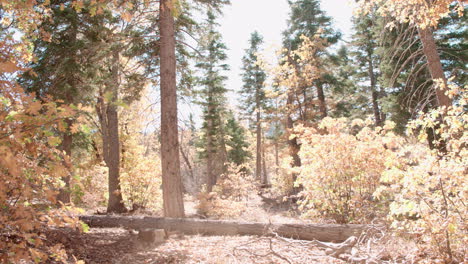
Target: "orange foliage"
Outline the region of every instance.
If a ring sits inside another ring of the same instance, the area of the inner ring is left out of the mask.
[[[74,111],[67,107],[58,107],[56,103],[46,98],[43,102],[36,100],[33,95],[26,95],[21,87],[3,77],[0,88],[0,212],[0,261],[5,262],[12,261],[17,263],[22,259],[30,259],[41,261],[47,259],[53,248],[47,249],[43,243],[44,236],[40,234],[40,230],[47,226],[63,225],[67,223],[74,224],[74,220],[59,213],[55,214],[43,210],[54,205],[58,188],[62,185],[61,178],[67,174],[67,170],[64,166],[62,160],[67,157],[57,148],[61,141],[56,135],[56,131],[64,131],[66,127],[63,119],[72,115]],[[60,250],[59,246],[54,248]]]
[[[382,175],[382,181],[386,183],[376,195],[387,193],[394,201],[390,206],[389,218],[393,221],[393,226],[399,230],[421,235],[421,241],[426,243],[429,253],[439,253],[438,258],[445,263],[463,261],[466,256],[468,241],[467,227],[468,207],[466,203],[468,199],[467,181],[468,167],[468,152],[467,148],[468,136],[468,114],[466,110],[468,103],[468,89],[450,85],[449,95],[457,103],[447,109],[441,108],[422,115],[409,125],[409,133],[415,133],[422,142],[427,140],[426,129],[433,129],[436,135],[440,135],[440,139],[435,144],[445,144],[446,152],[440,153],[426,149],[420,150],[420,155],[412,155],[411,159],[399,166],[389,166],[388,170]],[[408,152],[415,153],[415,147]],[[411,216],[411,218],[401,216]]]
[[[362,13],[366,13],[377,7],[377,13],[384,17],[389,16],[394,17],[397,22],[415,24],[421,28],[432,27],[436,27],[441,19],[448,16],[451,11],[457,12],[459,16],[463,16],[464,2],[467,1],[460,0],[456,1],[450,0],[439,0],[435,1],[421,0],[363,0],[359,0],[358,3],[359,7],[358,12]],[[386,26],[393,27],[393,22],[391,22]],[[451,5],[455,3],[457,5]]]
[[[247,165],[243,164],[237,166],[232,164],[228,166],[227,172],[220,176],[217,183],[214,187],[214,191],[210,193],[205,192],[201,192],[198,196],[199,203],[197,207],[198,213],[206,217],[225,218],[231,218],[241,215],[245,210],[249,195],[256,192],[255,180],[252,176],[245,173]]]
[[[353,134],[349,127],[355,129],[365,124],[363,120],[354,120],[350,127],[345,118],[339,119],[325,118],[320,122],[319,129],[325,129],[327,133],[318,133],[314,128],[297,127],[295,130],[301,144],[301,150],[299,154],[303,165],[297,170],[300,174],[295,184],[301,184],[304,189],[301,194],[303,198],[300,208],[304,213],[306,217],[317,217],[322,216],[331,217],[340,223],[355,222],[366,222],[385,212],[379,212],[377,204],[372,195],[379,185],[381,175],[386,169],[386,163],[395,159],[396,153],[392,150],[402,145],[402,139],[390,132],[393,124],[389,123],[383,128],[379,127],[373,129],[365,125],[357,134]]]

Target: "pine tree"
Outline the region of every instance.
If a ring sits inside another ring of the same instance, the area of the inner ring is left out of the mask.
[[[287,89],[286,110],[287,111],[286,122],[289,150],[290,155],[292,158],[292,166],[297,167],[301,166],[301,161],[299,155],[300,147],[299,143],[295,137],[288,138],[294,127],[295,123],[299,120],[306,125],[317,121],[317,112],[314,108],[318,101],[318,112],[321,118],[328,116],[325,88],[332,82],[329,80],[332,76],[326,71],[330,68],[327,66],[329,58],[327,48],[338,41],[340,34],[335,31],[331,24],[331,18],[327,16],[320,8],[320,2],[316,0],[297,0],[295,1],[289,1],[291,11],[287,29],[283,34],[283,47],[287,50],[282,63],[291,67],[292,75],[297,77],[293,84],[289,84]],[[301,190],[295,187],[291,192],[296,193]],[[301,56],[301,54],[314,52],[305,56]],[[293,181],[295,181],[296,174],[292,174]],[[315,95],[318,100],[314,100]],[[307,63],[305,59],[309,60]]]
[[[352,37],[352,41],[350,44],[353,50],[352,54],[358,67],[358,71],[355,76],[358,78],[358,82],[366,85],[367,90],[371,97],[372,110],[376,126],[381,126],[385,120],[385,116],[382,111],[379,101],[383,94],[382,87],[380,87],[378,80],[380,74],[378,67],[380,63],[380,57],[377,52],[379,46],[378,42],[380,33],[376,24],[378,18],[373,14],[367,14],[369,15],[356,17],[353,18],[354,30],[355,31]]]
[[[260,47],[263,42],[262,38],[258,32],[253,32],[249,41],[250,47],[245,50],[245,54],[242,60],[243,62],[242,71],[242,78],[244,83],[240,93],[242,97],[242,107],[246,116],[251,116],[255,113],[255,119],[251,120],[255,124],[256,130],[256,169],[255,171],[256,179],[260,181],[264,184],[267,184],[267,180],[264,176],[262,179],[262,140],[263,136],[262,129],[262,120],[261,113],[264,111],[266,100],[264,88],[264,83],[266,79],[266,74],[257,63],[258,59],[257,55],[260,51]]]
[[[361,118],[371,113],[369,110],[369,104],[368,91],[360,86],[359,79],[363,77],[358,74],[358,68],[352,55],[349,48],[343,44],[331,58],[333,69],[332,73],[333,75],[333,83],[331,84],[332,92],[335,102],[335,106],[330,112],[330,116],[335,117]]]
[[[228,148],[227,153],[227,159],[229,163],[233,163],[239,165],[246,163],[249,158],[250,158],[251,154],[247,149],[249,145],[246,139],[246,131],[239,123],[236,119],[232,111],[229,111],[227,115],[227,120],[225,128],[227,137],[226,144]]]
[[[216,183],[219,176],[224,172],[227,159],[225,122],[226,108],[225,108],[227,100],[225,95],[227,91],[223,82],[228,78],[222,74],[228,69],[228,65],[223,62],[227,59],[226,51],[226,47],[222,40],[220,33],[215,30],[217,26],[213,12],[209,11],[205,25],[206,29],[206,34],[202,40],[199,49],[203,56],[196,65],[202,75],[197,82],[202,89],[198,92],[201,96],[200,104],[203,108],[203,124],[202,126],[203,136],[201,140],[202,150],[200,154],[207,161],[207,191],[211,192],[213,187]]]

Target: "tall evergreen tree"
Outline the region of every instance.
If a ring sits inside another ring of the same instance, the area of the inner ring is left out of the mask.
[[[246,116],[252,116],[255,112],[255,120],[253,120],[256,128],[256,169],[255,171],[256,179],[260,181],[264,184],[267,184],[266,176],[262,178],[262,140],[263,136],[262,131],[262,119],[261,114],[265,107],[266,100],[264,88],[264,83],[266,79],[266,75],[262,68],[257,64],[260,47],[263,42],[263,39],[257,31],[252,33],[249,41],[250,47],[245,50],[245,54],[242,60],[243,64],[242,69],[242,78],[244,83],[240,92],[242,100],[242,107]]]
[[[238,165],[245,164],[251,155],[251,153],[247,149],[249,145],[246,139],[246,132],[236,119],[231,110],[227,114],[227,121],[225,126],[227,138],[226,143],[227,147],[227,158],[228,162]]]
[[[288,1],[291,9],[287,30],[283,33],[283,46],[288,51],[283,61],[291,65],[297,76],[302,75],[301,71],[300,58],[294,55],[296,50],[300,50],[305,40],[313,41],[317,48],[313,48],[315,53],[313,57],[318,59],[314,62],[322,65],[313,65],[317,68],[317,72],[313,75],[318,75],[319,78],[313,77],[313,81],[299,80],[300,87],[288,87],[286,104],[287,106],[286,127],[288,131],[292,131],[294,125],[299,119],[306,124],[316,120],[316,115],[314,109],[314,91],[317,98],[320,117],[324,117],[328,115],[327,105],[325,95],[325,85],[331,81],[327,80],[331,77],[326,71],[326,67],[325,62],[328,58],[327,47],[337,42],[341,35],[332,28],[332,21],[320,7],[320,2],[317,0],[296,0],[294,1]],[[299,143],[295,137],[288,139],[289,151],[293,161],[291,166],[296,167],[301,166],[301,161],[298,154],[300,149]],[[299,188],[293,188],[294,193],[299,192]],[[293,173],[293,182],[297,176]]]
[[[379,84],[378,80],[380,75],[379,71],[380,57],[377,51],[379,47],[379,41],[380,29],[375,23],[380,19],[372,13],[365,16],[353,17],[354,34],[352,36],[352,42],[350,43],[352,50],[352,54],[358,67],[357,66],[358,71],[356,74],[359,83],[366,86],[368,92],[371,96],[372,111],[374,116],[375,125],[381,126],[386,118],[382,110],[379,101],[383,94],[382,88]]]
[[[211,192],[213,187],[216,183],[219,176],[224,172],[227,159],[227,153],[225,137],[226,105],[227,100],[225,95],[227,91],[224,84],[227,77],[223,75],[228,69],[228,65],[223,62],[227,59],[226,51],[226,47],[222,40],[221,34],[215,30],[217,26],[214,13],[210,11],[207,13],[206,28],[206,35],[201,41],[199,50],[203,56],[195,66],[200,70],[202,76],[200,77],[198,82],[202,89],[200,90],[201,99],[200,104],[203,108],[203,124],[202,129],[203,133],[202,144],[202,157],[207,161],[207,191]]]
[[[335,31],[332,25],[332,21],[331,17],[327,16],[324,11],[320,8],[320,0],[297,0],[293,1],[288,1],[291,9],[290,18],[288,22],[288,28],[284,33],[283,46],[289,50],[296,50],[302,42],[301,36],[305,36],[312,40],[318,33],[321,39],[325,40],[328,46],[337,43],[341,35],[340,33]],[[324,86],[330,82],[331,75],[324,72],[322,77],[317,79],[308,87],[303,87],[306,89],[315,86],[320,112],[323,117],[327,116],[327,107]],[[315,55],[324,58],[329,56],[324,50],[321,50]],[[292,63],[296,58],[292,58]],[[309,101],[313,98],[309,97]]]
[[[83,18],[91,18],[85,13],[80,16],[71,6],[69,1],[64,1],[56,0],[51,2],[50,6],[53,13],[51,20],[46,20],[39,25],[40,30],[49,38],[37,39],[34,43],[34,53],[37,57],[37,61],[31,65],[31,71],[26,72],[21,78],[20,82],[25,86],[28,92],[34,92],[38,98],[45,96],[51,96],[57,100],[62,100],[64,104],[68,105],[85,101],[87,86],[83,85],[84,75],[84,66],[87,64],[86,59],[79,55],[85,50],[84,40],[78,38],[78,34],[82,31]],[[73,136],[70,130],[73,120],[67,118],[66,123],[68,127],[66,132],[62,133],[62,138],[61,149],[67,157],[63,160],[70,160],[72,152]],[[60,190],[58,197],[59,202],[70,203],[70,183],[71,165],[69,161],[64,163],[69,170],[68,176],[62,178],[66,186]],[[63,7],[59,8],[62,3]]]
[[[119,163],[120,146],[118,130],[118,105],[121,101],[129,103],[138,97],[146,79],[142,74],[131,71],[126,71],[122,58],[133,60],[136,55],[133,41],[138,39],[139,32],[132,23],[123,23],[121,17],[111,12],[112,4],[98,12],[85,5],[78,14],[71,1],[55,0],[51,3],[51,9],[54,13],[53,20],[45,20],[40,26],[40,30],[51,39],[40,39],[35,41],[35,53],[39,60],[31,65],[33,72],[26,73],[23,77],[23,81],[30,91],[34,91],[40,96],[49,95],[61,100],[66,104],[95,104],[99,123],[98,129],[102,136],[102,150],[104,160],[109,169],[109,195],[108,212],[125,212],[120,185]],[[68,132],[63,135],[62,149],[70,157],[73,138],[72,133]],[[63,202],[69,202],[70,192],[66,190],[61,192],[58,198]],[[73,121],[67,120],[69,129]],[[68,187],[69,177],[64,179]],[[118,24],[122,27],[113,27]]]

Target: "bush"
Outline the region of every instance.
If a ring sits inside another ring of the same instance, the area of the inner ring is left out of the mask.
[[[466,111],[468,95],[467,90],[451,87],[451,95],[457,105],[447,109],[442,108],[420,115],[419,119],[410,123],[409,133],[417,135],[420,140],[425,142],[428,136],[427,131],[432,130],[438,139],[433,142],[435,146],[439,146],[439,151],[426,148],[423,155],[412,155],[415,159],[406,163],[408,165],[401,167],[390,166],[381,179],[388,184],[381,188],[377,194],[384,192],[394,193],[394,200],[390,206],[389,219],[393,221],[393,227],[401,231],[416,234],[431,253],[438,253],[439,260],[447,262],[463,261],[467,250],[468,240],[466,220],[468,216],[468,208],[466,202],[468,198],[467,182],[468,166],[467,158],[468,126],[468,115]],[[412,217],[402,217],[404,215]]]
[[[309,218],[320,217],[332,218],[338,223],[361,222],[368,222],[378,215],[386,214],[386,207],[373,198],[374,191],[379,187],[381,175],[386,169],[386,163],[391,162],[396,159],[396,154],[393,150],[401,145],[403,139],[390,132],[394,125],[388,122],[384,128],[378,127],[373,129],[365,125],[363,120],[354,120],[351,127],[359,132],[355,135],[351,133],[346,119],[338,119],[326,118],[320,123],[319,128],[327,132],[319,133],[314,128],[297,127],[296,131],[301,144],[300,156],[302,163],[296,185],[302,185],[303,189],[301,193],[302,199],[299,209],[303,211],[304,216]]]
[[[63,186],[61,179],[68,173],[63,161],[65,155],[57,148],[61,141],[55,131],[65,131],[64,119],[72,115],[73,111],[66,107],[59,107],[53,102],[47,99],[43,102],[36,100],[34,96],[25,94],[22,89],[13,85],[14,89],[6,89],[2,84],[0,94],[0,257],[0,263],[19,263],[30,260],[44,263],[54,255],[56,259],[67,257],[60,245],[48,247],[43,241],[47,238],[41,233],[48,227],[55,226],[79,226],[78,221],[59,210],[51,210],[56,204],[57,190]]]
[[[244,164],[238,165],[230,164],[227,169],[227,172],[220,176],[217,183],[214,187],[212,193],[202,192],[198,195],[199,204],[197,206],[197,213],[205,217],[226,218],[232,218],[241,215],[245,210],[249,195],[256,192],[255,182],[252,176],[248,175],[245,171],[246,165]]]

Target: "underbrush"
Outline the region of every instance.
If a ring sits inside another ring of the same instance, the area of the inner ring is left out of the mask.
[[[199,204],[197,206],[197,213],[203,217],[220,218],[233,218],[241,215],[245,210],[247,206],[249,195],[256,192],[256,185],[253,177],[245,172],[245,165],[238,165],[229,164],[226,173],[221,175],[213,189],[213,192],[208,193],[203,191],[198,195]]]
[[[432,261],[452,262],[464,260],[468,242],[466,219],[468,215],[468,195],[466,174],[468,174],[467,147],[468,137],[467,90],[452,87],[450,95],[456,104],[448,109],[442,108],[426,113],[421,113],[418,119],[409,124],[406,138],[392,133],[393,124],[388,122],[382,127],[371,128],[370,121],[325,118],[319,125],[320,133],[315,129],[307,127],[298,127],[294,130],[301,144],[300,156],[303,166],[290,170],[300,175],[294,185],[302,187],[300,205],[303,217],[312,219],[321,218],[331,218],[340,223],[368,223],[379,220],[389,223],[392,229],[399,234],[415,239],[421,249],[431,253]],[[436,139],[431,142],[435,147],[432,151],[427,144],[427,138],[432,135]]]

